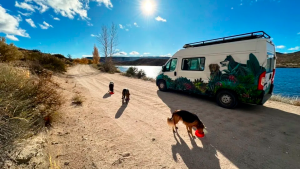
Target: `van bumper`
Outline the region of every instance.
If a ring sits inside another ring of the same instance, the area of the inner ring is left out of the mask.
[[[270,90],[266,95],[264,91],[262,94],[263,95],[262,98],[260,105],[263,105],[272,95],[274,86],[272,83],[271,86]]]

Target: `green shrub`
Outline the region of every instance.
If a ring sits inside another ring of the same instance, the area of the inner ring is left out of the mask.
[[[132,77],[136,77],[137,73],[138,73],[138,69],[135,67],[129,67],[127,71],[126,70],[126,75],[130,77],[131,76]]]
[[[6,44],[6,39],[3,37],[1,37],[0,40],[0,61],[8,62],[21,59],[25,57],[24,56],[23,53],[19,51],[17,47],[12,44]]]
[[[139,70],[136,75],[138,79],[139,78],[140,79],[146,76],[145,72],[143,71],[145,70]]]

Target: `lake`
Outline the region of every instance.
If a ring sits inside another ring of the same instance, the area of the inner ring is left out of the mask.
[[[276,68],[276,70],[274,84],[275,85],[273,93],[275,94],[279,94],[283,96],[298,97],[300,97],[300,68]],[[160,66],[134,66],[137,67],[140,71],[140,69],[144,70],[147,76],[155,79],[156,77],[159,73],[162,67]],[[130,66],[118,66],[121,72],[125,72]]]

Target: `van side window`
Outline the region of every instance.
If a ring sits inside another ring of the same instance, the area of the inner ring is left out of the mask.
[[[205,66],[205,59],[204,57],[200,57],[198,58],[184,58],[182,61],[182,70],[197,71],[203,71]]]
[[[165,70],[168,71],[174,71],[176,68],[177,62],[177,58],[174,58],[166,64],[166,66]]]

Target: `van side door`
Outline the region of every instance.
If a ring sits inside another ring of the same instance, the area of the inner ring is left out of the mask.
[[[170,61],[166,63],[165,66],[164,75],[166,75],[173,80],[175,80],[177,76],[177,58],[171,58],[173,59],[169,60]]]

